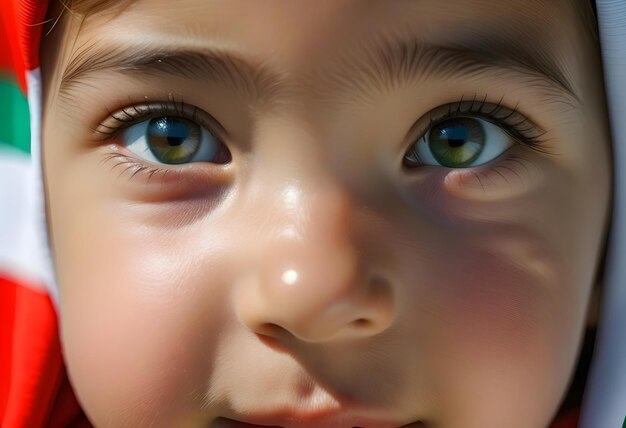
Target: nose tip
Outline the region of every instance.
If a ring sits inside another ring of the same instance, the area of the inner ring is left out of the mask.
[[[249,296],[239,308],[239,314],[249,329],[256,333],[274,337],[288,334],[302,341],[316,343],[366,337],[381,333],[391,325],[394,317],[394,305],[391,286],[379,277],[370,277],[362,259],[360,249],[353,238],[353,208],[348,200],[335,197],[322,200],[315,206],[299,207],[308,211],[303,215],[302,211],[292,218],[305,219],[298,224],[289,221],[264,247],[256,285],[248,290]]]
[[[271,281],[272,285],[265,288],[264,299],[259,299],[255,308],[248,312],[247,326],[256,333],[279,338],[287,334],[305,342],[316,343],[361,338],[379,334],[388,328],[393,318],[393,304],[389,287],[382,282],[373,281],[367,284],[359,282],[360,278],[352,276],[342,277],[331,277],[328,272],[342,263],[336,259],[330,262],[335,265],[324,272],[303,271],[297,268],[286,269],[280,274],[277,270]]]
[[[365,282],[355,254],[347,251],[326,254],[321,250],[315,255],[310,253],[298,255],[292,248],[289,257],[267,263],[262,285],[266,301],[272,305],[261,313],[253,328],[260,334],[273,335],[284,330],[301,340],[311,342],[318,342],[360,337],[377,334],[389,327],[393,315],[392,310],[391,292],[388,286],[376,281]]]

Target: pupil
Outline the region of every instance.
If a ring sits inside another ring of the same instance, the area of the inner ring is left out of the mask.
[[[183,137],[167,137],[168,144],[171,146],[178,146],[183,143],[184,139]]]
[[[190,131],[188,126],[184,121],[174,118],[162,117],[157,119],[153,119],[149,128],[152,135],[165,138],[168,144],[173,147],[180,146],[189,135]]]
[[[460,125],[453,125],[445,127],[441,131],[442,137],[447,139],[449,146],[454,148],[462,146],[467,140],[469,136],[469,130],[466,126]]]

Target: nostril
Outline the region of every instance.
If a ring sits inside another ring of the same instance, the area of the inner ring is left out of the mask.
[[[261,343],[270,348],[278,352],[285,353],[289,352],[288,347],[284,344],[282,340],[275,335],[266,335],[261,333],[257,333],[256,336]],[[274,327],[276,327],[280,329],[279,325]]]
[[[276,324],[272,323],[263,323],[258,326],[257,333],[263,336],[267,336],[271,338],[279,338],[283,336],[287,332],[284,328]]]
[[[364,329],[370,327],[371,327],[372,322],[369,320],[364,318],[360,318],[353,321],[352,320],[352,325],[357,328],[360,329]]]
[[[359,318],[354,320],[347,325],[346,334],[347,336],[358,337],[366,337],[376,333],[380,330],[380,327],[375,320],[367,318]]]

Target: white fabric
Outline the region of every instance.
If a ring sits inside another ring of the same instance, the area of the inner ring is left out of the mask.
[[[34,167],[33,193],[35,197],[33,201],[33,231],[37,244],[33,257],[37,264],[37,268],[54,304],[58,307],[58,288],[56,284],[48,238],[44,192],[43,169],[41,151],[41,124],[42,120],[41,103],[41,79],[40,68],[26,72],[26,79],[28,91],[28,100],[30,116],[31,148],[31,156]]]
[[[580,428],[620,428],[624,422],[626,415],[626,227],[624,220],[626,213],[626,31],[626,0],[596,0],[604,67],[607,101],[609,106],[613,140],[614,183],[613,220],[609,243],[605,276],[604,293],[599,327],[590,376],[586,391]]]
[[[0,145],[0,271],[11,276],[22,279],[33,285],[41,284],[41,270],[37,263],[33,263],[33,255],[38,245],[34,231],[34,194],[31,189],[34,183],[33,170],[31,160],[27,155],[7,145]]]
[[[7,145],[0,145],[0,271],[28,284],[32,287],[40,287],[51,296],[52,301],[57,305],[58,297],[47,239],[47,231],[41,161],[41,140],[40,136],[41,120],[41,78],[39,68],[26,73],[30,121],[31,143],[31,155],[29,156]]]

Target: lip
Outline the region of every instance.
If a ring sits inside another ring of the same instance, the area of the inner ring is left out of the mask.
[[[426,424],[422,421],[418,421],[406,424],[397,422],[376,420],[368,418],[358,417],[344,416],[342,417],[310,419],[306,420],[284,417],[279,417],[271,419],[266,417],[254,418],[243,418],[240,420],[225,418],[218,418],[215,428],[427,428]]]
[[[260,407],[243,412],[234,411],[215,420],[215,424],[211,424],[210,428],[428,428],[429,424],[415,415],[406,415],[402,416],[393,411],[353,402],[345,397],[335,397],[336,402],[325,406],[318,400],[315,406],[293,406],[285,405],[278,407],[272,406]]]
[[[211,427],[215,426],[217,428],[280,428],[280,426],[274,425],[262,425],[249,423],[225,418],[219,418],[214,425],[212,423]]]

